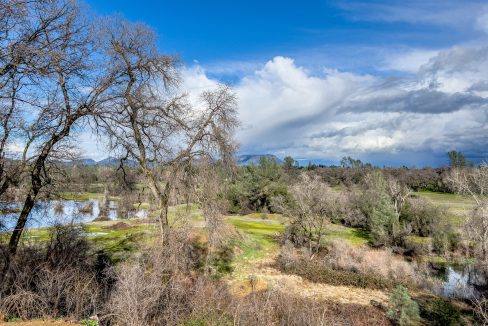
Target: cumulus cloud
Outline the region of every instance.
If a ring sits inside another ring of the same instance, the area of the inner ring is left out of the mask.
[[[344,155],[366,157],[375,153],[390,154],[405,152],[419,152],[442,153],[454,148],[486,158],[488,152],[488,54],[486,48],[466,48],[457,47],[435,54],[417,67],[417,73],[406,77],[392,78],[325,69],[319,72],[312,72],[296,64],[291,58],[275,57],[253,72],[246,75],[233,86],[238,97],[241,126],[237,134],[242,152],[255,153],[271,153],[298,157],[336,159]],[[217,82],[207,76],[204,69],[198,67],[185,70],[184,76],[185,84],[189,90],[215,86]]]

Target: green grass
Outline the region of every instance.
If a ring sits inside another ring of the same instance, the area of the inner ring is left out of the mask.
[[[233,262],[234,272],[234,277],[238,278],[247,276],[248,269],[253,267],[253,261],[259,260],[270,256],[278,252],[279,248],[277,237],[285,231],[285,219],[280,214],[268,214],[265,219],[259,214],[250,214],[243,216],[231,216],[227,219],[240,233],[243,236],[234,243],[237,249],[237,254]],[[360,245],[367,244],[370,236],[360,229],[346,227],[334,224],[328,226],[324,241],[336,239],[342,239],[354,245]]]
[[[136,225],[132,225],[125,229],[112,229],[108,226],[103,226],[91,224],[85,227],[88,237],[97,248],[102,249],[106,252],[111,255],[114,260],[122,260],[130,255],[129,254],[135,251],[143,244],[149,241],[153,238],[156,232],[156,227],[153,225],[144,224]]]
[[[473,207],[475,203],[471,198],[457,194],[443,193],[424,191],[414,193],[421,197],[429,200],[437,205],[444,206],[448,208],[448,212],[454,215],[459,216],[463,216],[467,214]]]
[[[325,235],[325,241],[339,239],[344,240],[348,242],[353,245],[364,245],[368,243],[371,239],[369,235],[366,231],[356,228],[346,227],[341,225],[335,224],[330,224],[327,228]]]
[[[241,235],[234,240],[236,251],[235,264],[240,264],[264,258],[278,251],[279,245],[277,237],[285,231],[285,220],[280,214],[271,214],[255,213],[243,216],[229,216],[225,220],[235,227]],[[140,223],[133,220],[117,220],[115,221],[93,222],[82,225],[92,243],[98,248],[122,257],[138,248],[140,244],[148,241],[158,233],[158,223]],[[170,207],[168,212],[170,224],[176,226],[180,224],[188,223],[188,217],[193,227],[204,227],[204,218],[200,209],[194,204],[188,205],[184,204]],[[369,240],[368,235],[359,229],[345,227],[340,225],[330,224],[324,238],[325,241],[333,239],[343,239],[354,245],[366,244]],[[46,241],[49,237],[49,228],[27,229],[23,236],[26,241]],[[94,198],[98,194],[86,193],[70,197],[78,199]],[[122,229],[111,228],[112,224],[123,222],[130,226]],[[156,217],[159,211],[151,212],[152,217]]]
[[[236,243],[242,252],[238,254],[235,260],[236,265],[245,265],[250,261],[263,258],[279,249],[279,245],[277,241],[277,236],[283,233],[285,229],[285,223],[283,217],[278,214],[270,214],[265,218],[256,213],[243,216],[232,216],[228,217],[228,221],[245,237]],[[329,224],[323,241],[328,241],[336,239],[342,239],[354,245],[360,245],[367,244],[370,239],[367,233],[359,229],[347,227],[335,224]]]
[[[82,226],[90,241],[94,244],[96,248],[104,250],[111,254],[123,256],[130,252],[134,251],[137,247],[153,238],[159,230],[158,224],[154,223],[140,223],[136,220],[125,220],[121,219],[112,221],[101,221],[86,223]],[[195,226],[202,224],[203,216],[201,212],[196,205],[179,205],[168,208],[168,218],[171,224],[175,225],[186,222],[188,217]],[[27,229],[22,236],[24,240],[32,242],[41,242],[49,239],[50,232],[50,228],[46,227],[42,228],[37,228]],[[127,224],[127,228],[118,229],[112,228],[112,225],[120,222]],[[75,198],[87,198],[94,194],[84,193],[85,197],[79,196]]]
[[[458,194],[444,193],[425,191],[421,191],[414,194],[417,195],[430,201],[436,205],[447,208],[447,212],[450,220],[455,226],[460,227],[463,225],[466,217],[475,205],[474,200],[469,197],[460,195]]]
[[[235,245],[240,249],[234,260],[233,265],[237,271],[247,267],[251,261],[261,259],[272,253],[277,251],[279,249],[279,245],[275,238],[284,231],[285,226],[276,216],[272,219],[256,218],[252,216],[230,216],[227,220],[240,232],[243,237],[235,241]]]
[[[57,194],[60,198],[66,200],[85,201],[93,199],[100,199],[104,197],[103,193],[82,192],[62,192]]]
[[[152,237],[156,231],[156,226],[152,224],[135,224],[125,221],[127,228],[121,229],[112,228],[112,225],[123,221],[109,221],[107,222],[95,222],[83,225],[82,227],[88,238],[95,246],[95,248],[103,250],[114,255],[124,255],[135,250],[140,245]],[[23,236],[25,240],[33,242],[39,242],[48,241],[50,234],[50,228],[40,228],[38,229],[28,229]]]

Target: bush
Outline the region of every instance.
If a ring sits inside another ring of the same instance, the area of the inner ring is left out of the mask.
[[[344,224],[348,226],[361,228],[366,229],[368,228],[367,217],[362,209],[362,193],[352,189],[351,189],[341,195],[341,199],[342,199],[340,204],[344,211],[342,220],[340,221]]]
[[[365,246],[354,246],[344,241],[335,240],[327,244],[327,253],[323,258],[323,263],[337,270],[353,271],[362,275],[375,275],[388,281],[390,285],[400,284],[422,287],[428,278],[428,276],[417,264],[406,261],[403,257],[393,254],[390,250],[382,249],[371,249]]]
[[[256,291],[244,297],[230,295],[225,283],[218,280],[207,278],[192,271],[181,269],[183,265],[180,260],[186,261],[184,251],[178,251],[177,248],[151,249],[150,253],[139,259],[119,266],[117,273],[117,286],[110,299],[103,321],[115,325],[255,325],[330,325],[335,324],[358,325],[389,325],[388,320],[382,311],[378,308],[308,299],[288,295],[276,290]]]
[[[277,260],[278,268],[285,272],[301,276],[311,281],[335,285],[355,286],[356,287],[378,289],[386,289],[395,285],[390,279],[378,274],[363,270],[360,271],[357,266],[350,265],[351,268],[341,268],[340,264],[334,265],[329,262],[335,259],[331,257],[330,261],[326,260],[310,259],[308,253],[303,253],[289,246],[285,246],[282,250]],[[347,265],[343,261],[342,266]]]
[[[374,207],[372,209],[369,215],[368,224],[369,228],[374,244],[379,245],[386,245],[393,244],[395,241],[394,235],[398,232],[399,228],[400,227],[394,210],[389,198],[385,196],[381,196]]]
[[[414,325],[420,325],[420,318],[418,304],[412,300],[407,290],[404,286],[400,285],[395,288],[390,297],[390,307],[387,314],[389,318],[390,318],[396,322],[401,326]]]
[[[460,311],[447,300],[440,298],[433,298],[430,296],[423,298],[419,298],[418,301],[420,308],[420,315],[425,319],[429,321],[429,324],[433,325],[444,326],[444,325],[449,326],[462,325],[461,315]]]
[[[425,255],[429,254],[432,248],[432,243],[431,238],[427,237],[423,237],[412,235],[410,236],[406,236],[404,239],[404,245],[405,249],[411,253],[412,255],[417,256]]]
[[[41,246],[29,246],[20,248],[2,285],[1,290],[0,310],[3,315],[11,317],[18,317],[23,319],[68,317],[78,319],[85,318],[93,314],[101,303],[110,286],[110,279],[106,277],[106,270],[110,268],[109,264],[102,265],[98,264],[100,253],[93,253],[80,227],[66,226],[52,227],[48,242]]]
[[[310,250],[318,251],[322,245],[322,241],[327,230],[326,227],[334,217],[338,215],[339,207],[337,199],[338,195],[332,191],[330,187],[324,183],[317,177],[312,178],[304,172],[298,181],[290,187],[290,192],[291,198],[287,202],[286,198],[281,197],[274,200],[274,204],[289,220],[292,227],[289,231],[293,231],[290,241],[298,240],[300,242],[294,244],[302,244],[303,240],[307,241]]]
[[[441,255],[448,253],[449,251],[453,251],[459,248],[461,241],[460,234],[457,232],[449,230],[451,229],[446,230],[441,228],[434,230],[432,237],[432,247],[433,251]]]
[[[355,325],[360,326],[373,325],[382,326],[390,325],[390,323],[381,309],[375,307],[318,300],[314,300],[288,295],[279,291],[268,290],[254,293],[234,302],[232,310],[234,318],[232,325],[279,325],[302,326],[329,325]]]
[[[234,257],[233,247],[229,245],[225,246],[222,246],[211,255],[208,263],[209,267],[213,270],[213,274],[216,278],[232,272],[233,270],[232,262]]]
[[[288,193],[286,180],[286,176],[281,166],[273,159],[262,157],[258,165],[251,165],[240,167],[236,177],[229,186],[227,193],[227,199],[229,203],[229,211],[232,213],[248,213],[252,211],[263,212],[274,212],[272,204],[272,199],[276,197],[281,197],[288,198]]]
[[[405,206],[403,208],[401,214],[401,222],[409,225],[413,234],[424,237],[432,235],[437,227],[442,223],[445,224],[447,221],[447,211],[445,208],[437,206],[422,198],[416,197],[408,199]]]
[[[371,233],[373,243],[376,245],[391,245],[400,242],[402,234],[402,230],[399,221],[399,217],[396,212],[393,200],[388,192],[388,182],[380,171],[374,171],[365,176],[362,192],[357,201],[359,210],[366,216],[366,227]]]
[[[308,250],[304,248],[297,249],[289,244],[283,246],[277,260],[278,268],[283,271],[301,276],[312,281],[335,285],[345,285],[376,289],[390,289],[399,284],[417,289],[436,289],[441,281],[431,276],[427,266],[406,261],[403,257],[393,254],[390,250],[380,249],[371,249],[365,246],[354,246],[344,241],[335,240],[328,243],[325,250],[311,259]]]

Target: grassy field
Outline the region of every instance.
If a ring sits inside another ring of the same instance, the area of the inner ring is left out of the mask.
[[[428,200],[439,206],[446,207],[451,219],[456,225],[461,226],[466,216],[469,212],[474,206],[474,200],[468,197],[456,194],[422,191],[420,192],[416,192],[415,195]]]
[[[417,192],[416,194],[431,201],[437,205],[446,206],[452,214],[459,215],[463,215],[473,208],[475,202],[471,198],[457,194],[443,193],[431,192],[425,191]]]
[[[239,240],[235,244],[238,249],[233,264],[234,269],[238,275],[242,270],[249,266],[250,262],[261,259],[278,250],[279,247],[277,239],[279,235],[283,232],[285,227],[284,222],[280,216],[273,216],[269,218],[257,218],[253,214],[246,216],[231,216],[226,219],[238,230],[241,235]]]

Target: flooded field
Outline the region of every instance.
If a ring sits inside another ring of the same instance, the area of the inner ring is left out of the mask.
[[[143,218],[147,216],[147,210],[143,209],[135,209],[129,212],[123,212],[119,210],[116,201],[110,201],[106,202],[102,199],[92,199],[83,201],[69,200],[57,200],[41,201],[36,204],[30,215],[27,227],[31,228],[35,228],[51,226],[57,224],[84,223],[91,222],[95,220],[111,220],[127,218]],[[17,218],[20,212],[20,205],[16,203],[0,203],[0,216],[2,224],[9,230],[13,229]]]

